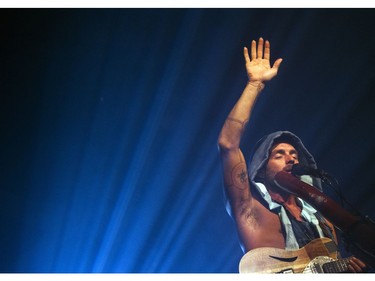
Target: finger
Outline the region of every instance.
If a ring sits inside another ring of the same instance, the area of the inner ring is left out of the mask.
[[[256,41],[254,40],[252,40],[251,47],[251,58],[252,60],[256,59]]]
[[[270,60],[270,44],[268,40],[266,40],[265,43],[264,55],[264,59],[269,60]]]
[[[273,68],[277,70],[278,70],[278,69],[281,64],[283,60],[284,59],[278,58],[280,59],[277,59],[274,63],[272,67]]]
[[[352,265],[350,264],[348,264],[348,271],[354,273],[356,272]]]
[[[364,269],[365,268],[367,267],[365,263],[359,259],[355,257],[352,257],[353,261],[360,267]]]
[[[264,42],[262,36],[260,39],[259,37],[258,45],[257,54],[257,58],[262,59],[263,57],[263,44]]]
[[[354,259],[350,259],[349,264],[350,262],[350,264],[353,268],[355,271],[355,272],[359,272],[362,271],[361,267],[358,265]]]
[[[250,59],[249,55],[248,50],[245,46],[243,52],[244,50],[244,57],[246,65],[248,63],[250,63]]]

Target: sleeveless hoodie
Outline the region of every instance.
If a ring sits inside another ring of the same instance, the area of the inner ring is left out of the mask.
[[[264,200],[263,204],[271,211],[278,214],[285,234],[285,250],[293,250],[300,249],[293,229],[292,224],[284,207],[278,203],[273,201],[265,186],[259,178],[259,172],[267,163],[270,150],[276,140],[280,139],[284,142],[291,144],[298,151],[299,163],[316,169],[317,167],[314,158],[306,148],[298,137],[289,131],[278,131],[265,136],[257,142],[252,156],[248,164],[250,187],[252,191],[256,190]],[[324,237],[325,236],[319,224],[322,217],[318,214],[316,210],[306,202],[299,198],[297,198],[299,204],[302,210],[301,215],[307,222],[311,223],[320,237]],[[301,176],[299,179],[309,184],[322,191],[321,179],[309,176]]]

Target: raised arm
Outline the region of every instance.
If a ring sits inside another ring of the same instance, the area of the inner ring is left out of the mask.
[[[252,199],[249,186],[248,175],[246,164],[243,154],[240,149],[240,144],[243,133],[250,118],[252,110],[258,96],[264,88],[266,82],[270,80],[277,75],[278,69],[283,59],[277,59],[271,68],[270,62],[270,43],[260,38],[257,44],[254,39],[251,44],[251,57],[250,59],[248,48],[244,48],[244,56],[248,78],[248,82],[241,96],[229,114],[222,128],[218,141],[219,149],[222,161],[225,191],[226,196],[229,204],[227,208],[231,215],[240,215],[242,211],[251,206]]]

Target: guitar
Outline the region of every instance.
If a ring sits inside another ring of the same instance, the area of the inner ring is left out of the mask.
[[[338,273],[348,271],[348,262],[349,258],[342,259],[338,259],[338,253],[336,244],[330,238],[319,238],[313,240],[302,248],[297,250],[291,251],[276,248],[266,247],[257,248],[249,251],[241,258],[239,265],[239,272],[242,273]]]

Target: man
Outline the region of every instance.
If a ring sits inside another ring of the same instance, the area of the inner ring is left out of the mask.
[[[265,137],[260,141],[249,165],[249,173],[243,154],[240,149],[240,142],[255,103],[266,83],[276,76],[281,63],[283,59],[277,59],[271,68],[270,61],[270,43],[260,38],[258,44],[253,40],[251,44],[250,58],[248,49],[244,47],[244,55],[248,77],[248,82],[241,96],[229,114],[221,131],[218,142],[223,167],[225,192],[228,204],[227,209],[235,221],[241,245],[244,252],[261,247],[270,247],[291,250],[301,248],[313,239],[320,237],[328,237],[337,242],[336,235],[333,225],[322,217],[309,205],[302,200],[280,189],[274,182],[273,178],[280,171],[290,172],[293,165],[301,162],[306,165],[316,168],[315,160],[303,145],[300,139],[292,133],[286,131],[273,133]],[[364,270],[365,264],[353,256],[348,267],[350,272],[360,272]],[[320,189],[320,182],[310,177],[304,180]]]

